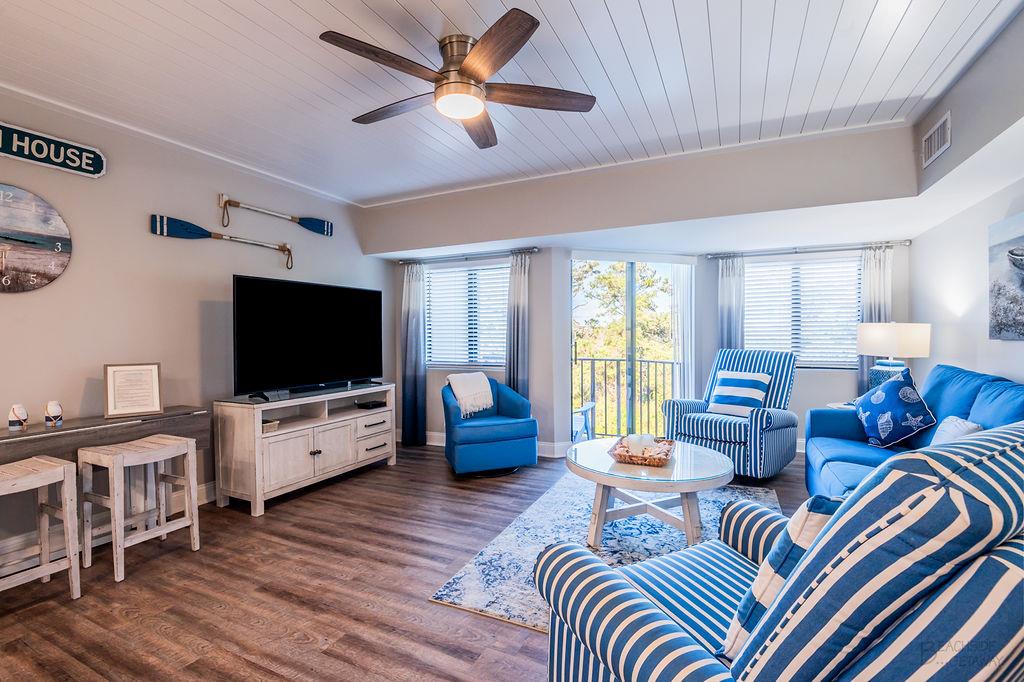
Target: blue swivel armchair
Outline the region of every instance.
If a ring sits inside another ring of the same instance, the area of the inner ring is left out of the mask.
[[[493,379],[489,379],[493,400],[493,407],[462,418],[460,407],[450,386],[446,384],[442,390],[446,433],[445,454],[454,472],[459,475],[501,469],[508,469],[537,464],[537,421],[531,415],[531,407],[528,400],[511,389]]]
[[[761,479],[776,475],[794,458],[797,444],[797,414],[787,410],[794,378],[795,356],[789,352],[760,350],[722,349],[717,354],[702,400],[666,400],[661,407],[665,416],[666,437],[703,446],[720,452],[733,460],[736,474]],[[772,376],[762,408],[753,409],[748,418],[708,412],[710,400],[714,392],[718,371],[763,372]]]

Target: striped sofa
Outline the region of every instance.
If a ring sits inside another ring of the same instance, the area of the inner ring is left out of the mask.
[[[945,445],[897,455],[882,464],[852,492],[817,536],[733,660],[716,657],[737,607],[776,538],[786,528],[786,518],[752,502],[732,503],[722,512],[720,537],[668,555],[613,570],[582,546],[562,543],[547,547],[538,557],[534,576],[539,591],[550,607],[549,680],[655,681],[680,680],[783,680],[1024,679],[1024,421]]]
[[[757,478],[768,478],[780,472],[795,457],[797,438],[797,415],[787,410],[794,380],[795,356],[788,352],[757,350],[722,349],[717,354],[702,400],[682,399],[666,400],[662,406],[666,427],[666,437],[708,447],[724,454],[733,460],[736,474]],[[718,371],[764,372],[772,377],[762,408],[752,410],[748,418],[708,412]]]

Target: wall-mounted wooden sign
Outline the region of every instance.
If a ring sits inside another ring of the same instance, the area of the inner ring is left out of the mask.
[[[5,123],[0,120],[0,155],[23,160],[94,178],[102,176],[106,171],[106,159],[97,149]]]

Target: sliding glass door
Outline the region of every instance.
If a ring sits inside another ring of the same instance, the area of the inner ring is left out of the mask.
[[[690,267],[665,263],[630,260],[574,259],[572,271],[573,313],[572,388],[575,432],[586,411],[595,437],[642,433],[663,434],[664,428],[661,404],[665,399],[680,396],[685,344],[681,343],[684,327],[684,307],[679,305],[681,284],[678,269]]]

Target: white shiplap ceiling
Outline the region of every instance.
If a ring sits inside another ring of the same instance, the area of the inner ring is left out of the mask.
[[[1024,5],[1024,0],[524,0],[81,0],[4,0],[0,5],[0,88],[55,102],[173,140],[360,205],[724,146],[873,125],[890,125],[916,121]],[[429,85],[322,43],[316,37],[327,28],[368,41],[429,66],[440,66],[436,39],[452,32],[479,35],[513,5],[537,16],[542,25],[525,48],[491,80],[560,87],[595,94],[599,104],[588,114],[547,112],[489,104],[500,145],[478,151],[459,126],[429,108],[365,127],[349,119],[392,101],[429,91]]]

